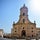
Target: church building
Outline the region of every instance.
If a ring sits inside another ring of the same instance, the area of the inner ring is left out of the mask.
[[[24,3],[23,7],[20,8],[20,14],[19,19],[17,23],[13,23],[13,28],[11,30],[11,37],[23,38],[27,38],[28,37],[33,38],[37,36],[37,30],[35,20],[34,23],[31,22],[28,17],[28,9],[25,5]],[[40,30],[40,29],[39,28],[39,30]]]

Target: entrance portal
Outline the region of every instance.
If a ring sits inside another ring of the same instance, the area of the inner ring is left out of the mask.
[[[26,34],[25,30],[22,30],[21,36],[26,36]]]

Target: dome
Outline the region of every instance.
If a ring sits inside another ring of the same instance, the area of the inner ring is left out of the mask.
[[[29,9],[25,6],[25,5],[24,3],[23,7],[20,8],[21,11],[23,8]]]

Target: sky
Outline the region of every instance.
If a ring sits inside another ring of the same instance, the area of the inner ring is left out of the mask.
[[[20,8],[25,4],[27,6],[28,10],[28,15],[29,19],[33,24],[35,20],[36,22],[36,27],[40,28],[40,0],[0,0],[0,29],[3,29],[4,31],[4,33],[10,33],[11,32],[11,28],[14,27],[12,25],[14,21],[17,22],[18,22],[20,13]]]

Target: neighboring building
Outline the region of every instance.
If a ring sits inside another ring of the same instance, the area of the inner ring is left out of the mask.
[[[40,38],[40,28],[37,28],[37,38]]]
[[[0,37],[3,37],[4,31],[3,33],[3,29],[0,29]]]
[[[11,33],[5,33],[4,36],[4,38],[11,38]]]
[[[20,13],[19,20],[16,24],[14,21],[13,26],[13,27],[11,31],[11,37],[23,38],[22,37],[24,38],[29,37],[33,38],[36,37],[37,32],[36,27],[36,25],[35,20],[33,24],[28,18],[28,9],[25,5],[25,3],[22,8],[21,6]]]

